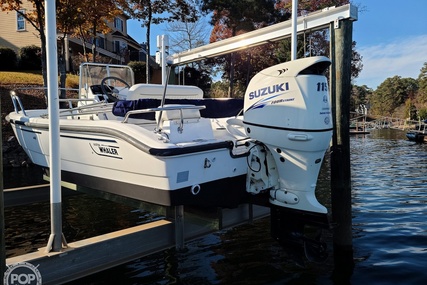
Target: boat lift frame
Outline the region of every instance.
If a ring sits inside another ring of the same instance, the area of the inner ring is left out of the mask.
[[[43,275],[43,284],[56,284],[60,282],[65,282],[115,266],[153,252],[175,245],[178,248],[182,247],[186,239],[194,238],[212,231],[205,229],[210,225],[204,225],[197,230],[184,220],[184,206],[176,206],[173,222],[158,221],[132,229],[124,230],[119,233],[113,233],[69,244],[68,248],[55,252],[40,251],[8,259],[6,264],[13,264],[17,262],[27,262],[40,265],[39,269]],[[180,65],[222,55],[244,49],[290,37],[292,33],[292,20],[284,22],[267,27],[184,52],[172,55],[173,65]],[[338,7],[332,7],[297,18],[297,33],[302,33],[306,31],[313,31],[331,27],[340,28],[340,20],[347,20],[356,21],[358,17],[357,7],[350,4]],[[219,229],[250,221],[255,217],[265,216],[265,210],[256,208],[252,205],[242,205],[233,210],[221,209]],[[141,247],[141,238],[147,238],[153,242]],[[121,252],[113,256],[105,257],[104,252]],[[166,60],[162,60],[163,64],[163,76],[166,76]],[[61,236],[56,244],[61,247]],[[135,242],[126,242],[133,237]],[[159,236],[163,235],[164,239],[158,240]],[[161,54],[165,57],[165,48]],[[80,188],[76,186],[77,192]],[[104,199],[108,196],[106,192]],[[117,249],[112,251],[111,248]]]
[[[234,52],[245,49],[291,37],[292,31],[292,21],[288,20],[280,23],[269,26],[216,42],[212,43],[183,52],[172,55],[173,65],[181,65]],[[358,20],[358,10],[356,6],[348,4],[337,7],[331,7],[302,16],[297,18],[297,23],[296,30],[298,34],[309,31],[315,31],[327,28],[333,23],[335,28],[339,28],[339,21],[346,19],[354,21]]]

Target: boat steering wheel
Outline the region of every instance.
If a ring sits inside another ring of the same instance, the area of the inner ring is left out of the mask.
[[[109,101],[113,102],[118,101],[119,98],[118,97],[119,89],[118,91],[115,87],[105,83],[107,82],[105,81],[111,80],[120,82],[124,84],[126,86],[124,87],[130,88],[130,85],[124,80],[118,77],[113,76],[110,76],[103,78],[100,85],[102,92],[107,96]]]

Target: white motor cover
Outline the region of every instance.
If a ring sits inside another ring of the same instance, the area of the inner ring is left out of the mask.
[[[326,208],[317,201],[314,192],[320,167],[322,163],[325,152],[328,148],[332,134],[332,124],[331,111],[327,80],[324,73],[331,62],[328,58],[320,56],[300,59],[290,62],[283,63],[266,69],[254,76],[247,89],[245,96],[243,121],[247,135],[251,138],[265,144],[274,158],[279,174],[279,186],[274,189],[270,190],[270,202],[276,205],[311,212],[326,213]]]

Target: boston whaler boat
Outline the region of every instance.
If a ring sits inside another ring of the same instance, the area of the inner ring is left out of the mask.
[[[326,78],[324,74],[331,62],[327,57],[309,57],[272,66],[255,75],[248,86],[243,100],[235,99],[203,99],[203,93],[199,88],[190,86],[166,86],[149,84],[134,84],[132,70],[127,66],[90,63],[83,64],[80,69],[79,97],[72,108],[60,110],[61,180],[79,185],[113,193],[161,205],[192,205],[232,207],[248,200],[256,194],[261,194],[274,205],[303,213],[326,216],[327,210],[316,199],[315,190],[318,174],[332,135],[331,110]],[[34,163],[49,169],[49,115],[46,109],[26,110],[17,95],[11,94],[15,109],[7,117],[20,144]]]

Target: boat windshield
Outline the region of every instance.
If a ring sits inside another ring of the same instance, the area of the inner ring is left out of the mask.
[[[132,70],[129,66],[123,65],[102,64],[98,63],[83,63],[80,67],[80,80],[79,84],[80,86],[80,90],[85,89],[85,91],[88,87],[96,85],[100,85],[103,79],[107,77],[111,77],[118,78],[124,81],[131,86],[134,84],[134,75]],[[125,84],[116,80],[116,86],[125,85]],[[106,83],[109,84],[109,82]]]

